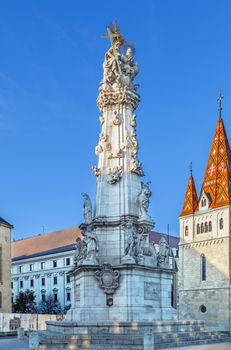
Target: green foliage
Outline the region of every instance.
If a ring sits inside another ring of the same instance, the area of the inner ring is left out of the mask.
[[[43,314],[63,314],[64,311],[63,310],[59,301],[55,301],[53,295],[51,294],[47,296],[45,301],[44,302],[40,302],[37,309],[37,312]]]
[[[26,290],[25,292],[21,291],[16,297],[15,303],[14,303],[13,307],[13,311],[17,313],[36,313],[36,305],[34,291],[30,290]]]

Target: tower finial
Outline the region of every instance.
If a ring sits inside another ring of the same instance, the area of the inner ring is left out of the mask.
[[[192,160],[190,163],[190,177],[192,177]]]
[[[221,92],[221,90],[219,96],[217,100],[219,102],[219,106],[218,110],[219,114],[219,118],[223,117],[222,116],[222,109],[223,111],[222,105],[222,101],[224,97]]]

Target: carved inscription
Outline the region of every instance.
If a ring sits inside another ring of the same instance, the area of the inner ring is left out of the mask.
[[[150,282],[144,282],[144,299],[147,300],[159,300],[160,298],[160,285],[158,283]]]

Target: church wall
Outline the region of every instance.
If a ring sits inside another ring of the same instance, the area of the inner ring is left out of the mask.
[[[227,288],[212,288],[210,289],[202,289],[188,290],[180,291],[179,296],[179,319],[182,320],[192,319],[205,321],[205,330],[216,330],[229,331],[229,316],[230,312],[229,289]],[[202,313],[200,308],[202,305],[206,305],[206,312]]]
[[[229,223],[230,211],[229,207],[225,207],[194,214],[194,227],[199,223],[212,220],[212,232],[203,233],[197,234],[195,229],[194,237],[191,236],[185,237],[184,225],[187,223],[192,230],[192,217],[185,217],[180,219],[181,239],[179,254],[180,259],[179,266],[179,315],[180,319],[197,319],[206,321],[206,327],[209,329],[216,329],[229,330],[230,300],[229,301],[230,262],[230,250]],[[206,259],[206,280],[202,280],[202,254]],[[223,230],[219,228],[219,221],[222,216],[224,222]],[[206,308],[206,312],[200,311],[203,304]]]
[[[11,230],[10,228],[0,224],[0,271],[0,312],[11,312]]]

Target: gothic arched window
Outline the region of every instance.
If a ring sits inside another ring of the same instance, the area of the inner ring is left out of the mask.
[[[203,255],[201,255],[201,280],[204,281],[206,280],[206,257]]]
[[[203,204],[201,204],[203,208],[204,207],[206,206],[206,198],[203,198],[201,203]]]
[[[204,225],[205,224],[201,223],[201,233],[204,233]]]
[[[188,231],[188,226],[186,224],[185,229],[185,236],[188,236],[189,230]]]
[[[209,223],[205,222],[205,232],[208,232],[208,224]]]
[[[198,222],[197,227],[197,234],[200,234],[200,224]]]
[[[213,222],[209,221],[209,232],[212,232],[212,223]]]
[[[223,218],[220,218],[219,222],[219,226],[220,230],[222,230],[224,226],[224,222]]]

